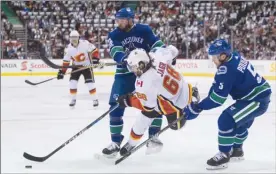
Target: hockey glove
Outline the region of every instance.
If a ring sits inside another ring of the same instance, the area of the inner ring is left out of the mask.
[[[192,87],[192,95],[193,99],[192,99],[195,103],[199,103],[200,99],[200,97],[199,92],[197,87]]]
[[[93,56],[92,61],[93,65],[97,65],[94,67],[97,68],[102,69],[104,67],[103,62],[102,64],[99,60],[101,59],[94,57]]]
[[[62,70],[59,70],[58,74],[57,75],[57,79],[59,80],[64,78],[64,74]]]
[[[95,64],[99,64],[99,58],[93,57],[92,59],[92,63]]]
[[[174,65],[176,65],[176,58],[173,59],[171,64]]]
[[[197,118],[200,113],[202,110],[203,109],[198,108],[198,103],[196,102],[191,102],[189,105],[184,108],[184,113],[187,120],[191,120]]]
[[[120,108],[122,108],[131,107],[130,100],[130,96],[131,98],[132,94],[128,94],[120,96],[117,98],[117,103],[118,103]]]

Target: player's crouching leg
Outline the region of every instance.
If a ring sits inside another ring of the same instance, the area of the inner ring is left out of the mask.
[[[137,145],[140,141],[140,140],[144,134],[144,133],[148,128],[151,124],[153,120],[153,118],[146,117],[143,113],[140,113],[140,114],[137,118],[135,122],[131,131],[129,139],[127,143],[122,147],[120,151],[120,155],[124,156],[125,155]]]
[[[219,131],[218,136],[219,152],[213,157],[208,160],[207,161],[207,167],[205,167],[209,170],[213,170],[227,168],[230,160],[230,152],[233,146],[235,139],[236,132],[235,127],[236,125],[234,120],[233,117],[226,112],[224,111],[220,116],[218,120],[218,127]]]

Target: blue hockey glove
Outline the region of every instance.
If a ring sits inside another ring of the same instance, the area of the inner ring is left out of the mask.
[[[185,107],[183,111],[187,120],[191,120],[197,118],[200,113],[202,110],[203,109],[198,108],[198,104],[195,102],[191,102],[191,104],[189,104],[189,105]]]

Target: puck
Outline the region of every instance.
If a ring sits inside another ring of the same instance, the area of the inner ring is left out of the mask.
[[[32,168],[32,166],[30,165],[26,165],[25,168]]]

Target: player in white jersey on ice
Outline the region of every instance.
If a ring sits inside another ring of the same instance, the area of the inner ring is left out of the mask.
[[[84,66],[93,64],[98,64],[99,62],[99,53],[97,48],[86,40],[80,40],[80,37],[78,31],[74,30],[70,32],[70,42],[66,48],[65,47],[63,62],[63,66],[68,66],[72,60],[72,65],[80,65]],[[92,67],[91,67],[75,73],[71,74],[70,81],[70,93],[72,97],[72,99],[69,105],[71,107],[75,106],[76,102],[77,86],[79,78],[82,74],[84,76],[85,82],[92,97],[94,107],[98,106],[98,100],[96,94],[96,88],[93,70]],[[58,71],[57,79],[63,79],[64,75],[68,69],[64,68]],[[74,71],[78,69],[79,68],[73,68],[72,71]]]
[[[129,141],[120,149],[120,154],[123,156],[137,145],[140,139],[155,117],[161,114],[166,116],[169,124],[179,118],[183,113],[183,109],[191,102],[193,90],[191,85],[184,80],[183,76],[172,67],[170,62],[178,55],[178,51],[174,46],[170,45],[171,46],[155,48],[147,54],[143,49],[136,49],[132,51],[128,57],[127,62],[128,69],[132,72],[134,72],[137,77],[135,85],[135,92],[120,96],[119,96],[117,101],[121,107],[134,107],[142,111],[141,112],[134,125],[131,131]],[[184,126],[185,119],[183,119],[171,127],[172,129],[177,130]],[[198,90],[194,87],[194,95],[198,100]],[[160,149],[155,149],[157,153]]]

